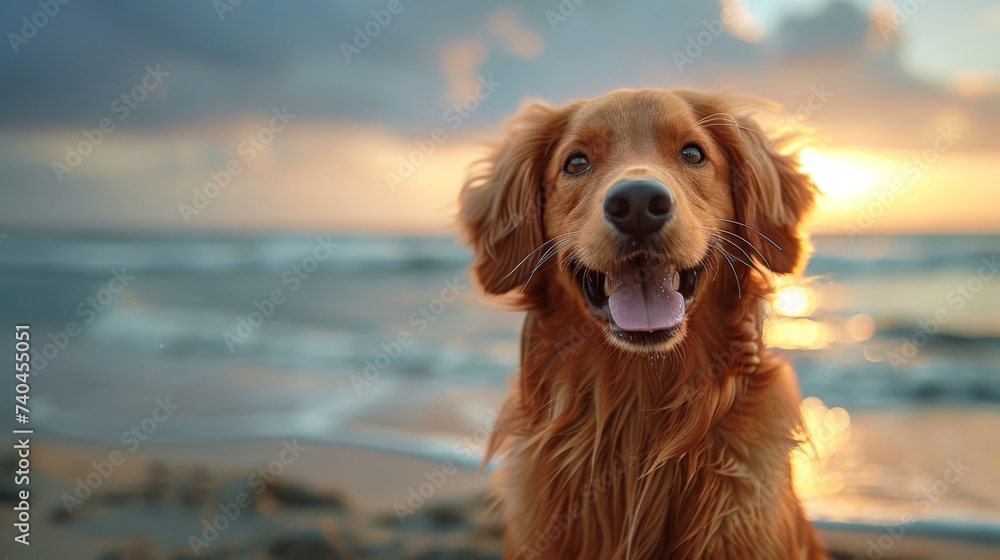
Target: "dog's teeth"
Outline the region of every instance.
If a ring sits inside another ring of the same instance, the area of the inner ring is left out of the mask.
[[[604,283],[604,292],[605,296],[610,297],[613,292],[613,287],[611,283],[610,277],[605,276]]]
[[[672,288],[674,291],[678,291],[680,286],[680,272],[676,270],[673,273],[671,281],[672,283]]]

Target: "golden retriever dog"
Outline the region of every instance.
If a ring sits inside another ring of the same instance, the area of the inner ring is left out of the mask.
[[[799,272],[809,249],[798,228],[817,191],[812,181],[797,170],[796,156],[781,154],[746,112],[750,106],[729,94],[647,89],[622,90],[556,107],[537,101],[525,107],[509,126],[506,139],[462,191],[460,224],[475,256],[472,269],[483,291],[527,312],[521,338],[521,369],[504,403],[487,454],[500,460],[494,486],[506,518],[505,559],[818,559],[827,558],[793,491],[789,453],[801,440],[798,384],[790,366],[764,349],[762,327],[766,299],[774,290],[774,275]]]

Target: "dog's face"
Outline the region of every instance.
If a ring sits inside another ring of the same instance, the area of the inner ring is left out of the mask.
[[[486,292],[501,294],[516,290],[550,294],[552,289],[562,290],[566,298],[535,298],[574,302],[559,312],[579,314],[579,321],[597,321],[613,344],[633,352],[668,352],[683,339],[701,298],[710,296],[707,269],[718,275],[717,267],[748,266],[755,260],[777,272],[790,272],[797,266],[801,247],[795,228],[813,199],[813,187],[788,157],[776,153],[753,122],[733,115],[725,98],[688,91],[622,91],[556,108],[537,104],[524,111],[486,174],[471,181],[463,194],[463,224],[477,254],[476,273]]]
[[[710,233],[734,218],[726,157],[706,129],[699,125],[699,115],[678,95],[650,91],[638,93],[617,93],[594,100],[577,109],[547,161],[542,182],[546,187],[544,222],[548,236],[565,241],[560,244],[564,274],[556,276],[568,290],[576,290],[590,315],[607,326],[612,341],[639,349],[662,348],[684,335],[686,313],[694,307],[700,274],[708,260]]]

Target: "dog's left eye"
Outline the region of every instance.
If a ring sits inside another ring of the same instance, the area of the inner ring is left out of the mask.
[[[680,153],[682,158],[687,162],[691,164],[699,164],[705,161],[705,158],[701,150],[698,146],[692,144],[684,147]]]
[[[563,172],[569,176],[578,175],[587,171],[590,167],[590,163],[588,158],[583,154],[578,152],[569,156],[564,165]]]

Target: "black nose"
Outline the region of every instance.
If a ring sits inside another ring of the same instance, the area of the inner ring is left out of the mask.
[[[604,202],[604,217],[621,232],[629,236],[639,237],[658,231],[674,212],[674,206],[672,194],[667,187],[658,181],[649,179],[626,179],[618,182],[609,189]]]

